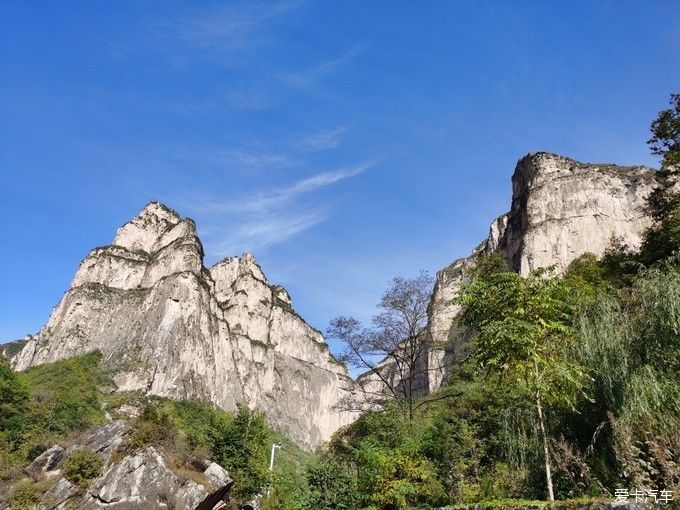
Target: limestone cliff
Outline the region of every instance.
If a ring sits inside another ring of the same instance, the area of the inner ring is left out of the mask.
[[[339,401],[350,397],[354,385],[345,367],[333,358],[322,336],[293,311],[290,298],[283,287],[271,285],[251,254],[224,259],[210,268],[203,267],[203,251],[194,223],[159,203],[150,203],[133,219],[118,230],[112,245],[92,250],[81,263],[70,287],[41,331],[30,340],[14,360],[17,370],[99,349],[104,356],[103,361],[120,391],[136,390],[172,398],[196,398],[210,401],[227,410],[234,410],[239,402],[267,412],[270,423],[307,448],[317,446],[341,426],[353,420],[356,415],[335,408]]]
[[[642,232],[651,225],[651,219],[645,211],[645,200],[657,184],[655,170],[644,167],[624,167],[607,164],[586,164],[553,154],[540,152],[529,154],[518,161],[512,179],[512,201],[510,211],[492,222],[488,237],[467,257],[459,259],[437,274],[430,310],[428,332],[434,346],[423,361],[427,366],[428,380],[418,383],[425,393],[438,389],[447,372],[446,368],[459,359],[470,332],[456,326],[455,319],[461,310],[450,301],[455,298],[470,269],[481,254],[501,253],[513,269],[524,276],[536,268],[554,266],[558,273],[564,270],[572,260],[587,252],[601,256],[610,245],[612,237],[617,237],[632,248],[640,247]]]

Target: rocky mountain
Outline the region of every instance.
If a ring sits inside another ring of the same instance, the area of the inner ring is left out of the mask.
[[[436,390],[446,376],[447,370],[460,356],[465,347],[469,332],[457,326],[455,320],[461,309],[451,302],[479,256],[494,253],[501,254],[513,269],[524,275],[538,268],[553,266],[558,273],[564,271],[572,260],[589,251],[600,257],[616,238],[632,248],[639,248],[644,230],[651,226],[651,218],[645,211],[645,199],[657,185],[656,170],[641,166],[625,167],[609,164],[588,164],[550,153],[530,153],[518,161],[512,179],[512,199],[510,211],[492,222],[486,239],[467,257],[456,260],[448,267],[438,272],[430,308],[428,332],[434,347],[422,361],[423,367],[418,371],[427,374],[427,378],[418,384],[421,392],[426,393]],[[383,369],[389,373],[389,363]],[[370,385],[375,392],[375,381]]]
[[[351,399],[354,386],[345,366],[334,359],[320,332],[311,327],[293,310],[290,297],[283,287],[271,285],[251,254],[227,258],[208,268],[203,266],[203,249],[192,220],[183,218],[162,204],[151,202],[137,216],[119,228],[112,245],[93,249],[81,263],[69,289],[53,311],[47,323],[35,337],[31,337],[12,361],[17,370],[98,350],[119,391],[137,391],[176,399],[195,398],[209,401],[226,410],[233,411],[239,403],[265,411],[271,424],[302,445],[312,448],[329,438],[334,431],[353,420],[357,414],[337,408],[342,400]]]
[[[271,424],[310,449],[358,416],[342,403],[365,404],[357,386],[378,390],[369,373],[356,386],[343,365],[334,360],[320,332],[309,326],[293,309],[286,289],[270,284],[251,254],[224,259],[208,269],[203,264],[203,251],[194,222],[157,203],[149,203],[140,214],[118,230],[112,245],[92,250],[81,263],[71,285],[40,333],[11,346],[13,352],[24,346],[12,360],[17,370],[99,349],[119,391],[137,391],[174,398],[197,398],[209,401],[226,410],[234,410],[239,401],[266,412]],[[559,273],[574,259],[587,251],[602,256],[614,237],[636,249],[651,221],[644,209],[645,199],[657,184],[655,171],[651,168],[582,163],[550,153],[532,153],[519,160],[512,177],[512,200],[510,211],[492,222],[488,237],[467,257],[457,260],[437,274],[427,329],[434,346],[422,361],[427,377],[418,384],[423,394],[437,389],[464,349],[468,332],[455,325],[460,308],[450,303],[481,254],[501,253],[513,268],[523,275],[539,267],[554,266]],[[389,363],[381,366],[389,374]]]

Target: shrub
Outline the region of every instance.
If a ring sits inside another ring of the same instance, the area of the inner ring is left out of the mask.
[[[103,466],[102,460],[97,453],[87,449],[76,449],[69,455],[64,464],[63,470],[63,474],[65,478],[82,488],[86,488],[92,480],[101,475]]]
[[[100,371],[101,354],[95,351],[86,355],[33,367],[19,374],[20,380],[29,388],[33,401],[33,420],[40,429],[60,434],[64,434],[83,429],[95,424],[103,423],[105,419],[101,404],[101,393],[98,388],[111,382]]]
[[[26,480],[24,480],[17,483],[10,492],[9,499],[12,509],[17,510],[31,510],[36,508],[36,506],[40,499],[40,495],[36,484]]]
[[[304,508],[310,510],[324,509],[351,510],[357,497],[354,481],[348,470],[333,458],[321,458],[307,466],[306,477],[309,490],[305,497]]]

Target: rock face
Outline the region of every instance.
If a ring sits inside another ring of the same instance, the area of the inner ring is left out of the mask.
[[[78,438],[65,450],[58,446],[52,447],[36,458],[26,471],[33,479],[49,486],[36,508],[94,510],[104,508],[124,510],[129,509],[145,509],[210,510],[220,507],[220,503],[226,501],[232,484],[229,474],[219,465],[204,459],[190,467],[184,466],[179,467],[176,455],[151,446],[135,452],[127,452],[121,447],[131,430],[125,421],[112,421],[87,431]],[[60,475],[64,460],[76,449],[84,449],[97,453],[102,460],[103,470],[100,476],[89,482],[86,487],[79,487]],[[0,507],[5,508],[0,500]]]
[[[512,202],[510,211],[492,222],[487,239],[474,249],[470,256],[457,260],[448,267],[438,272],[430,309],[428,332],[434,346],[423,361],[427,366],[428,377],[418,385],[426,393],[436,390],[441,384],[449,366],[459,360],[470,332],[457,326],[454,320],[460,312],[459,306],[450,303],[456,296],[470,269],[480,255],[496,253],[503,255],[513,269],[523,275],[542,267],[554,266],[558,273],[564,271],[572,260],[589,251],[600,257],[610,245],[614,236],[632,248],[640,247],[642,233],[653,223],[645,210],[645,199],[657,185],[655,170],[644,167],[625,167],[603,164],[584,164],[562,156],[541,152],[529,154],[520,159],[512,177]]]
[[[340,400],[351,397],[353,383],[345,367],[332,357],[322,336],[293,311],[290,298],[283,287],[270,285],[251,253],[225,259],[210,268],[203,267],[203,251],[194,223],[159,203],[150,203],[133,219],[118,230],[112,245],[92,250],[80,264],[70,288],[56,307],[43,329],[25,345],[14,361],[16,370],[81,354],[97,349],[120,391],[141,390],[150,394],[174,398],[195,398],[211,401],[225,410],[234,411],[238,402],[265,411],[271,423],[305,447],[315,447],[343,425],[353,421],[355,414],[335,409]]]

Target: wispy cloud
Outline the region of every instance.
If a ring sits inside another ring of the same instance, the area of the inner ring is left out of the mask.
[[[197,8],[189,3],[189,9],[178,9],[164,17],[156,17],[151,21],[145,22],[140,37],[132,37],[127,41],[114,44],[116,50],[126,52],[148,51],[165,56],[168,62],[180,65],[194,63],[198,60],[207,60],[229,66],[240,61],[244,53],[263,44],[270,35],[268,29],[271,24],[303,5],[306,0],[280,0],[271,2],[265,1],[243,1],[219,3],[215,6]]]
[[[289,86],[296,88],[308,88],[316,84],[322,78],[334,74],[354,60],[363,50],[363,45],[357,44],[338,57],[322,62],[302,71],[285,73],[279,76],[279,81]]]
[[[322,131],[305,136],[302,137],[296,145],[301,151],[318,151],[331,149],[337,147],[344,137],[348,128],[342,127],[332,129]]]
[[[207,212],[220,213],[251,213],[259,215],[267,215],[288,207],[297,199],[302,196],[345,179],[358,175],[370,167],[372,163],[365,163],[359,165],[338,170],[314,175],[296,182],[291,185],[252,194],[247,194],[239,199],[232,199],[221,201],[215,201],[202,204],[199,209]]]
[[[372,166],[372,161],[356,165],[313,175],[281,187],[219,199],[214,197],[209,199],[193,200],[191,208],[198,214],[207,225],[203,232],[207,239],[209,252],[219,257],[236,254],[244,250],[259,250],[283,241],[326,220],[331,212],[329,206],[315,202],[312,197],[314,193],[346,179],[359,175]]]
[[[170,150],[164,145],[158,149],[160,153],[171,156],[184,164],[189,163],[193,165],[249,174],[270,173],[303,165],[317,154],[335,149],[342,141],[348,132],[346,127],[341,126],[303,133],[287,134],[283,137],[261,138],[250,138],[226,147],[197,144],[176,144]]]

